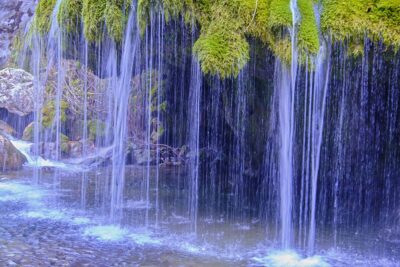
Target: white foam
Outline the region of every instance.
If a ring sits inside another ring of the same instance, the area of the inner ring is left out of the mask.
[[[83,217],[75,217],[77,218],[73,218],[72,221],[74,224],[81,225],[89,224],[91,223],[90,219]]]
[[[89,227],[84,230],[84,235],[94,237],[100,240],[105,241],[120,241],[124,239],[127,235],[128,231],[127,230],[115,225],[105,225],[101,226],[95,226]]]
[[[323,260],[320,256],[314,256],[306,258],[302,258],[300,255],[293,251],[288,250],[286,251],[276,251],[265,257],[257,257],[253,258],[256,262],[265,265],[263,266],[280,267],[329,267],[330,265]]]
[[[40,200],[43,196],[43,192],[30,186],[24,185],[19,183],[5,182],[1,182],[0,185],[0,201],[6,202],[7,201],[25,201],[29,203],[31,205],[38,204],[37,200]]]
[[[149,234],[145,233],[134,233],[129,235],[129,236],[136,244],[141,245],[162,245],[162,244],[161,240],[159,240],[153,237]]]
[[[40,210],[36,210],[24,212],[21,213],[21,215],[28,218],[39,219],[44,219],[58,221],[68,221],[69,219],[68,215],[67,215],[64,213],[56,210],[42,209]]]
[[[27,142],[10,138],[10,141],[15,147],[18,150],[26,157],[27,161],[26,166],[38,168],[45,167],[49,167],[62,169],[68,171],[82,171],[83,169],[77,165],[66,164],[62,162],[49,160],[43,158],[39,156],[37,157],[32,156],[30,152],[31,150],[32,143]]]

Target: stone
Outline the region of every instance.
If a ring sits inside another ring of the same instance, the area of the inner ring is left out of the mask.
[[[16,114],[20,116],[24,116],[29,114],[34,111],[34,80],[33,76],[29,73],[21,69],[5,68],[7,69],[0,70],[0,108],[5,108],[11,113]]]
[[[68,144],[68,155],[66,155],[70,158],[79,158],[83,156],[84,144],[84,142],[82,141],[69,141]],[[90,154],[94,152],[94,149],[95,147],[93,142],[88,140],[86,146],[86,153],[88,153]]]
[[[23,164],[27,161],[25,157],[21,152],[16,149],[9,139],[2,135],[0,135],[0,170],[6,171],[13,170],[17,170],[21,168],[22,168]]]
[[[34,123],[33,122],[29,124],[28,125],[24,130],[23,133],[22,140],[27,141],[28,141],[32,142],[33,140]]]
[[[0,133],[6,134],[9,135],[14,136],[16,135],[16,131],[9,125],[5,122],[1,120],[0,121]]]
[[[35,7],[38,0],[0,0],[0,67],[7,63],[11,54],[11,51],[14,38],[21,32],[26,32],[26,27],[34,14]]]

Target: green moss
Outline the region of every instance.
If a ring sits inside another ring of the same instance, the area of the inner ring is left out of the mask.
[[[298,5],[301,16],[301,19],[298,32],[298,46],[300,51],[304,54],[317,54],[319,50],[319,39],[318,28],[314,12],[312,0],[298,0]]]
[[[114,41],[118,42],[122,41],[124,32],[128,18],[128,12],[130,8],[130,1],[120,0],[109,0],[107,2],[105,11],[104,15],[108,33]]]
[[[61,142],[60,146],[62,154],[63,153],[68,153],[69,149],[68,142],[69,142],[69,138],[66,135],[62,134],[60,136]]]
[[[275,55],[283,62],[288,65],[291,63],[292,59],[292,49],[291,40],[288,38],[284,38],[276,41],[275,42],[273,46],[271,48]]]
[[[130,1],[120,0],[63,0],[60,5],[60,9],[58,15],[58,22],[63,25],[67,32],[72,32],[76,30],[82,19],[84,26],[84,33],[87,40],[91,42],[100,42],[104,36],[104,26],[107,26],[107,32],[114,41],[119,42],[122,40],[123,35],[127,20],[128,12],[130,5]]]
[[[107,0],[83,0],[82,13],[84,24],[84,33],[87,40],[91,42],[98,42],[102,40],[104,36],[103,37],[104,16]]]
[[[255,15],[257,11],[255,6],[248,5],[248,1],[243,1],[236,0],[232,1],[221,1],[213,5],[213,11],[211,21],[207,27],[203,27],[199,38],[194,45],[193,50],[199,61],[203,72],[207,74],[218,75],[223,79],[232,76],[237,76],[242,68],[245,66],[249,59],[249,45],[245,37],[246,30],[255,23]]]
[[[99,120],[89,120],[88,123],[88,127],[89,139],[93,141],[94,141],[99,137],[104,137],[106,133],[106,124],[103,122]]]
[[[56,110],[54,101],[49,101],[42,109],[42,126],[45,128],[49,128],[52,126],[55,116]],[[61,101],[60,106],[60,118],[61,122],[65,122],[66,120],[66,111],[68,107],[68,103],[65,101]]]
[[[105,15],[105,20],[107,27],[108,32],[109,34],[115,41],[120,42],[122,39],[126,22],[125,20],[125,16],[123,10],[117,4],[112,2],[113,1],[109,1],[106,6]]]
[[[35,30],[39,32],[41,34],[45,34],[49,31],[51,23],[52,14],[56,3],[56,0],[40,0],[40,1],[37,6],[35,13],[34,22]]]
[[[218,75],[222,78],[238,75],[241,69],[245,66],[249,59],[249,45],[245,37],[251,37],[260,38],[265,44],[275,45],[275,43],[281,44],[281,38],[276,38],[278,30],[291,25],[292,17],[289,4],[291,0],[272,0],[273,8],[270,0],[219,0],[217,1],[205,0],[194,1],[190,0],[181,1],[177,0],[162,0],[158,1],[146,0],[140,0],[138,10],[138,22],[142,30],[146,29],[146,24],[149,19],[149,13],[152,8],[157,9],[162,7],[165,13],[166,20],[181,16],[185,18],[185,21],[190,23],[195,20],[199,25],[201,29],[200,37],[194,44],[193,50],[201,65],[203,72],[212,75]]]
[[[324,31],[332,36],[334,40],[342,41],[346,39],[352,42],[362,40],[366,36],[375,41],[382,40],[388,46],[392,46],[397,50],[400,46],[400,0],[354,0],[350,1],[344,0],[323,0],[323,13],[321,19],[321,24]]]
[[[292,18],[292,14],[290,8],[290,0],[271,0],[270,9],[269,23],[270,28],[275,29],[280,29],[284,27],[290,27],[292,24],[293,19]]]
[[[79,30],[78,27],[80,23],[81,19],[82,5],[82,0],[65,0],[61,2],[59,11],[57,17],[59,24],[62,25],[67,32],[71,32]]]
[[[221,31],[217,31],[207,34],[201,35],[194,45],[194,52],[198,59],[201,65],[202,71],[207,74],[218,75],[222,78],[226,78],[232,75],[237,76],[242,68],[245,66],[249,58],[249,45],[243,36],[233,32],[229,32],[229,36],[226,32]]]

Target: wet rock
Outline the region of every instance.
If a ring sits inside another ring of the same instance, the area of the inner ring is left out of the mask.
[[[83,143],[79,141],[72,141],[68,142],[69,157],[77,158],[82,156],[83,148]]]
[[[34,124],[33,122],[31,123],[24,129],[23,133],[22,140],[27,141],[33,141],[33,134],[34,128]]]
[[[157,165],[157,164],[166,166],[169,165],[173,165],[175,166],[184,164],[186,160],[187,151],[186,147],[178,148],[171,147],[167,145],[161,144],[151,144],[150,149],[145,145],[141,145],[129,144],[127,152],[127,164],[134,165],[146,165],[148,164],[153,165]]]
[[[0,133],[6,134],[9,135],[14,136],[16,135],[16,131],[9,125],[5,122],[1,120],[0,121]]]
[[[5,108],[10,112],[16,114],[20,116],[24,116],[34,111],[34,93],[33,76],[29,73],[25,71],[20,69],[7,68],[0,71],[0,108]]]
[[[112,147],[108,147],[95,150],[93,146],[93,151],[90,151],[88,155],[84,157],[80,157],[67,160],[68,163],[75,164],[83,165],[93,167],[99,166],[103,166],[107,165],[111,163],[112,153],[113,150]]]
[[[68,144],[68,154],[65,156],[72,158],[79,158],[83,156],[84,146],[84,142],[82,141],[69,141]],[[90,153],[94,152],[94,143],[90,141],[87,141],[86,148],[86,153]]]
[[[58,151],[58,149],[56,142],[43,142],[39,143],[39,155],[46,159],[49,159],[54,160],[58,159],[58,152],[61,153],[62,156],[67,157],[68,157],[69,153],[69,144],[68,146],[69,141],[68,137],[62,134],[61,133],[60,140],[61,144],[60,145],[60,151]],[[31,150],[35,149],[31,146]]]
[[[3,171],[10,170],[17,170],[21,168],[22,166],[26,161],[26,159],[24,155],[16,149],[13,145],[5,136],[1,135],[0,136],[0,167]]]
[[[35,6],[38,1],[36,0],[0,0],[0,67],[5,64],[8,60],[11,54],[12,46],[14,38],[18,35],[18,32],[25,31],[25,28],[28,22],[33,15],[34,14]]]

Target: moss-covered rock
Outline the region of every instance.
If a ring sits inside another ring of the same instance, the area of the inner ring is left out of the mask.
[[[38,4],[35,12],[34,23],[35,28],[38,32],[42,34],[46,34],[49,31],[51,23],[52,15],[56,2],[56,0],[40,0]]]
[[[42,110],[42,126],[45,128],[50,128],[53,124],[56,114],[56,106],[55,101],[48,101]],[[68,104],[66,101],[62,100],[60,103],[60,118],[61,122],[65,122],[67,118],[66,115],[66,109],[68,108]]]
[[[84,34],[87,40],[91,42],[98,41],[102,40],[104,36],[103,35],[104,17],[104,13],[106,8],[106,0],[83,0],[82,13],[84,24]]]
[[[113,1],[107,1],[105,12],[105,21],[108,31],[109,35],[115,40],[119,42],[122,40],[126,21],[124,13],[120,6],[118,6],[115,0]]]
[[[61,2],[59,11],[57,17],[58,21],[60,25],[63,25],[63,27],[67,32],[71,32],[79,30],[78,29],[78,27],[81,21],[82,4],[82,0],[65,0]]]
[[[323,11],[321,19],[321,25],[324,32],[330,34],[334,40],[344,41],[349,39],[350,43],[362,41],[366,36],[375,41],[382,40],[388,46],[392,46],[397,50],[400,45],[400,0],[354,0],[350,1],[346,0],[323,0]]]
[[[98,138],[102,138],[105,137],[106,131],[106,124],[103,122],[99,120],[92,120],[88,121],[88,128],[89,140],[94,141]]]
[[[87,40],[91,42],[100,42],[104,37],[105,32],[104,27],[105,25],[107,29],[107,32],[112,39],[119,43],[122,39],[128,16],[128,11],[130,7],[130,1],[120,0],[83,0],[82,14],[84,25],[84,33]]]
[[[319,39],[318,28],[314,12],[313,4],[313,0],[298,0],[298,7],[301,15],[301,19],[298,32],[298,46],[300,51],[304,54],[317,54],[319,50]]]
[[[140,0],[138,6],[138,22],[144,32],[151,10],[163,9],[167,20],[181,16],[189,23],[196,22],[200,28],[200,35],[194,46],[194,51],[201,64],[203,72],[222,77],[236,76],[249,59],[248,45],[246,37],[259,38],[284,62],[289,64],[291,60],[291,40],[288,29],[292,26],[293,21],[290,6],[290,0],[219,0],[215,1],[205,0],[197,1],[187,0],[183,1],[173,0]],[[310,55],[315,55],[319,50],[320,36],[332,35],[334,40],[348,40],[351,47],[355,47],[353,54],[359,55],[362,47],[362,41],[366,35],[371,39],[377,41],[382,39],[387,46],[391,46],[398,50],[400,43],[400,0],[324,0],[320,1],[310,0],[297,0],[300,14],[297,43],[301,56],[300,61]],[[321,23],[321,31],[319,30],[314,10],[314,5],[321,5],[322,14]]]
[[[232,75],[237,76],[249,59],[249,45],[245,38],[244,34],[241,28],[243,26],[240,19],[235,19],[234,14],[225,7],[225,5],[220,5],[218,6],[214,6],[211,23],[207,27],[203,27],[201,35],[194,45],[194,52],[200,62],[203,73],[214,75],[219,75],[222,79]]]
[[[271,0],[270,5],[270,12],[268,24],[270,28],[275,29],[280,29],[284,27],[290,27],[292,24],[292,14],[290,8],[290,0]]]

